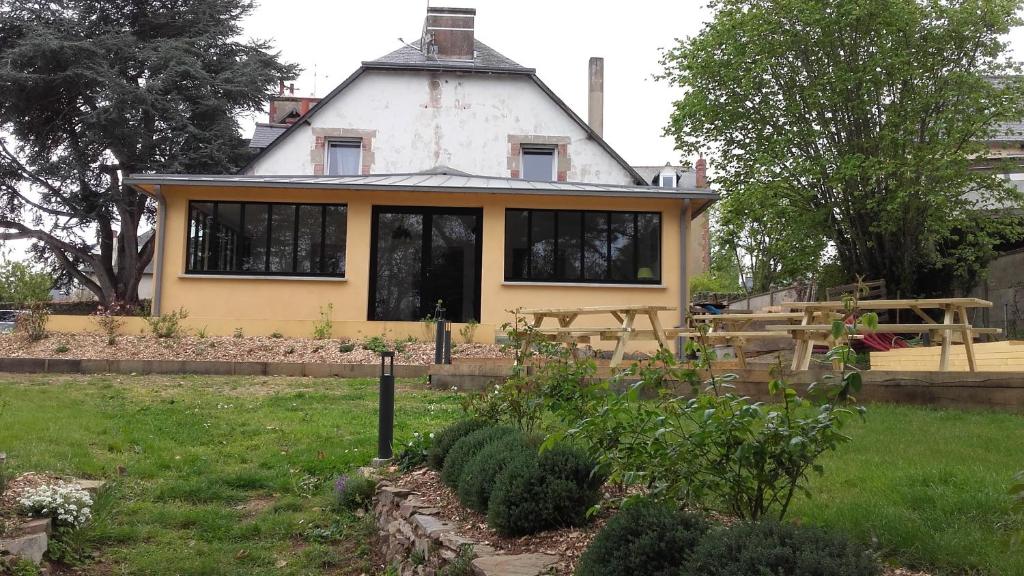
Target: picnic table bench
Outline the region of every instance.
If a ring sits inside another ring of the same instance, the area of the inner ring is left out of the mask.
[[[710,343],[722,342],[734,348],[736,352],[736,357],[741,368],[747,368],[745,348],[748,341],[752,339],[791,338],[790,334],[783,332],[759,331],[750,329],[750,324],[757,322],[783,321],[793,323],[800,321],[805,315],[801,312],[786,313],[782,312],[773,313],[734,313],[712,314],[696,314],[691,317],[695,331],[702,325],[708,325],[707,332],[702,335],[698,332],[686,335],[692,337],[701,337]],[[840,315],[830,312],[817,313],[816,318],[823,321],[831,319]]]

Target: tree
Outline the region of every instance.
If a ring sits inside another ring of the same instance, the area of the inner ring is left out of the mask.
[[[282,62],[266,41],[238,42],[239,21],[255,7],[251,0],[170,0],[161,2],[129,0],[0,0],[0,129],[13,137],[0,142],[0,239],[32,239],[34,255],[94,293],[105,304],[138,302],[138,284],[154,250],[154,238],[138,243],[140,225],[152,225],[155,209],[147,197],[121,183],[125,174],[148,172],[187,173],[221,173],[237,171],[247,161],[249,152],[236,120],[238,114],[261,110],[272,88],[281,78],[294,77],[298,68]]]
[[[1000,207],[1019,205],[1022,197],[995,173],[971,169],[972,159],[985,150],[982,141],[998,122],[1024,118],[1024,83],[1015,75],[1020,68],[1007,60],[1003,36],[1017,23],[1018,0],[714,0],[715,18],[695,37],[682,41],[664,54],[665,78],[687,90],[675,105],[667,131],[683,152],[709,151],[715,159],[716,181],[741,225],[733,227],[755,237],[759,217],[771,222],[764,233],[786,232],[829,244],[844,272],[882,279],[906,296],[930,291],[921,274],[931,270],[947,270],[943,288],[948,291],[950,280],[967,285],[990,256],[993,239],[1021,231],[1017,223],[992,216]]]
[[[24,262],[5,260],[0,263],[0,302],[21,305],[33,302],[49,301],[51,297],[50,292],[54,284],[53,277],[43,271],[35,270]]]

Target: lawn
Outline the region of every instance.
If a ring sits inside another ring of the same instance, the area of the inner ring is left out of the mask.
[[[370,521],[331,511],[331,488],[337,475],[368,463],[376,448],[377,412],[376,381],[368,380],[257,378],[24,376],[0,375],[0,451],[7,451],[9,472],[36,471],[109,479],[110,485],[98,502],[95,522],[75,535],[74,544],[99,555],[86,566],[85,572],[159,575],[340,574],[376,573],[369,543],[374,529]],[[433,429],[454,418],[458,410],[455,396],[425,391],[420,383],[400,380],[396,406],[396,435],[401,439],[416,430]]]
[[[268,378],[117,376],[0,376],[0,451],[6,451],[13,471],[38,470],[110,479],[112,484],[97,507],[98,519],[75,538],[81,547],[100,553],[85,569],[86,573],[169,574],[376,574],[369,542],[373,529],[366,521],[330,510],[333,478],[369,461],[376,442],[376,385],[375,381]],[[874,545],[889,561],[943,575],[978,574],[1009,576],[1024,574],[1024,549],[1011,549],[1011,535],[1024,529],[1024,522],[1010,513],[1006,491],[1014,471],[1024,468],[1024,416],[1005,414],[872,405],[866,423],[852,423],[846,430],[855,439],[825,460],[826,476],[814,480],[815,498],[795,503],[791,516],[805,522],[830,525]],[[460,414],[456,395],[425,391],[418,381],[401,381],[396,414],[398,438],[439,427]]]

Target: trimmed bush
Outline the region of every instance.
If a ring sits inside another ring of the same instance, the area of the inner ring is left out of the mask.
[[[755,574],[762,576],[875,576],[881,573],[879,564],[865,549],[841,536],[813,526],[797,526],[773,522],[742,523],[729,528],[709,532],[694,551],[680,576],[744,576]]]
[[[587,510],[599,500],[599,490],[605,478],[595,473],[595,463],[577,449],[564,445],[555,447],[535,457],[529,454],[520,454],[511,459],[495,484],[488,507],[488,524],[502,534],[513,536],[535,533],[550,528],[581,525],[585,522]]]
[[[483,428],[473,432],[455,443],[445,459],[441,474],[441,481],[453,489],[457,489],[465,466],[483,449],[491,444],[508,438],[513,435],[522,436],[518,430],[510,427],[499,426]]]
[[[496,480],[514,457],[523,452],[527,452],[536,457],[538,447],[536,442],[531,442],[521,435],[512,435],[482,448],[465,466],[458,485],[458,496],[461,503],[470,509],[486,514],[489,501]]]
[[[575,572],[576,576],[630,576],[641,574],[652,576],[676,576],[708,529],[708,523],[700,516],[680,511],[666,503],[644,499],[620,510],[596,536],[581,557]]]
[[[376,489],[377,481],[358,473],[340,476],[335,482],[334,490],[337,504],[341,509],[352,510],[360,508],[369,507]]]
[[[428,454],[427,463],[430,468],[440,471],[443,466],[446,456],[456,442],[471,433],[482,428],[489,426],[487,422],[477,419],[464,419],[456,422],[435,435],[434,442]]]

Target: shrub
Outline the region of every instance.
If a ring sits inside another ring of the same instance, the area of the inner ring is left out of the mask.
[[[518,431],[509,427],[487,427],[475,431],[456,442],[452,447],[445,459],[441,474],[441,479],[445,484],[454,489],[458,488],[464,468],[481,450],[490,445],[508,438],[513,435],[519,435]]]
[[[101,305],[97,307],[96,311],[91,315],[93,321],[101,331],[107,338],[107,344],[111,346],[115,345],[117,336],[124,323],[120,317],[126,315],[130,312],[129,308],[116,301],[109,306],[105,307]]]
[[[452,447],[457,441],[475,431],[488,426],[488,423],[482,420],[474,419],[465,419],[454,423],[437,434],[431,447],[428,453],[427,463],[433,470],[441,470],[443,466],[444,461]]]
[[[349,353],[355,350],[355,345],[351,342],[346,341],[339,344],[339,353]]]
[[[683,512],[664,502],[650,499],[642,499],[627,506],[610,519],[606,526],[599,532],[581,557],[575,573],[578,576],[631,576],[635,574],[644,574],[652,576],[675,576],[708,530],[708,524],[703,518],[695,514]]]
[[[474,340],[476,331],[479,325],[477,321],[473,319],[469,319],[459,331],[465,343],[472,343]]]
[[[313,339],[322,340],[330,339],[333,327],[331,318],[333,311],[333,303],[328,303],[325,310],[322,306],[320,309],[320,319],[314,324],[313,333]]]
[[[386,340],[380,336],[373,336],[363,341],[361,345],[363,349],[374,352],[377,354],[381,354],[389,350]]]
[[[233,332],[233,338],[237,339],[241,339],[244,338],[244,332],[242,327],[236,327]]]
[[[523,452],[528,452],[536,456],[537,446],[518,434],[502,439],[483,448],[464,466],[458,486],[458,496],[463,505],[486,515],[488,505],[495,482],[513,458]]]
[[[682,571],[680,576],[743,576],[751,574],[766,576],[875,576],[882,571],[873,557],[861,547],[840,536],[815,527],[805,527],[773,522],[751,522],[709,532],[696,548]]]
[[[146,321],[155,337],[159,338],[169,338],[178,337],[182,332],[182,328],[180,322],[188,317],[188,312],[185,308],[180,308],[169,313],[162,314],[156,317],[147,317]]]
[[[271,338],[275,339],[279,339],[283,338],[283,334],[279,331],[275,331],[270,334]]]
[[[497,479],[489,502],[487,518],[490,526],[505,535],[515,536],[533,533],[551,528],[580,525],[585,522],[588,509],[599,501],[599,489],[605,479],[595,472],[595,463],[575,448],[559,444],[537,456],[520,454],[510,460],[505,470]]]
[[[39,341],[46,337],[47,333],[46,327],[49,317],[49,309],[45,302],[36,301],[29,304],[27,310],[22,312],[18,313],[15,319],[15,331],[21,333],[25,334],[30,341]]]
[[[335,482],[334,489],[337,503],[340,508],[347,510],[353,510],[368,507],[376,490],[377,481],[358,473],[340,476]]]
[[[422,434],[418,432],[414,432],[412,437],[403,447],[399,453],[396,460],[396,464],[401,472],[407,472],[425,465],[431,447],[433,443],[434,433],[426,434]]]
[[[26,489],[21,492],[18,503],[27,514],[36,517],[48,517],[54,519],[54,523],[60,526],[78,527],[89,521],[91,517],[92,496],[78,485],[57,482]]]
[[[54,352],[57,354],[62,354],[67,353],[70,349],[67,345],[63,344],[59,344],[54,348]]]

